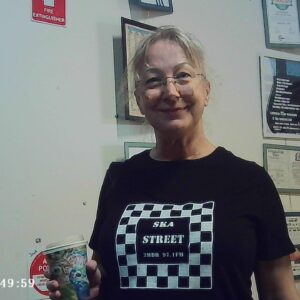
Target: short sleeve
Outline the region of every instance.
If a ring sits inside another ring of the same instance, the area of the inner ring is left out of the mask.
[[[289,254],[295,251],[294,247],[289,237],[287,227],[284,211],[278,192],[272,180],[267,172],[261,167],[261,176],[259,176],[259,185],[257,201],[258,201],[257,205],[259,209],[259,219],[257,231],[258,237],[258,260],[272,260]]]
[[[103,221],[103,217],[106,213],[107,209],[106,209],[108,202],[108,197],[109,191],[116,183],[121,173],[123,162],[112,162],[109,167],[104,178],[100,193],[98,204],[97,212],[95,221],[94,226],[90,240],[89,244],[90,248],[94,250],[98,249],[98,242],[100,234],[99,235]]]
[[[98,241],[99,233],[101,227],[101,223],[103,219],[102,217],[104,213],[105,215],[106,197],[107,191],[110,185],[110,180],[109,171],[107,171],[102,185],[98,202],[98,205],[96,217],[94,224],[94,226],[90,240],[89,245],[91,249],[96,250]]]

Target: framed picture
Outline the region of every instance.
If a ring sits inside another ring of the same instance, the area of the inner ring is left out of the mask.
[[[263,158],[264,166],[267,171],[271,177],[278,191],[282,193],[291,193],[300,194],[300,147],[292,146],[269,144],[263,144]]]
[[[145,142],[125,142],[124,145],[124,149],[125,159],[128,159],[132,157],[132,156],[142,152],[143,151],[148,149],[152,149],[155,145],[155,143]]]
[[[130,68],[130,63],[140,42],[146,37],[154,31],[157,27],[152,26],[129,19],[123,18],[122,16],[121,21],[122,33],[123,55],[123,65],[124,71],[127,78],[127,87],[126,89],[127,95],[125,95],[125,119],[139,121],[144,120],[144,117],[141,113],[136,102],[134,95],[134,91],[135,87],[133,74]]]
[[[262,111],[262,118],[263,136],[269,138],[300,139],[300,61],[290,60],[264,56],[260,58],[261,99]]]
[[[262,0],[263,16],[264,20],[265,34],[266,48],[274,48],[278,47],[287,48],[293,47],[294,48],[300,47],[300,38],[299,15],[299,8],[300,0]]]
[[[300,212],[286,212],[285,214],[286,220],[289,236],[291,240],[294,245],[297,252],[300,252]],[[296,260],[291,262],[292,264],[292,268],[295,281],[296,280],[300,279],[300,260]]]
[[[138,0],[138,5],[139,5],[148,9],[152,9],[169,12],[173,12],[173,9],[172,0]]]

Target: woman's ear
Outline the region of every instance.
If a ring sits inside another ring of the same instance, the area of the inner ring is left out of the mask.
[[[206,92],[205,99],[205,106],[207,106],[209,101],[210,87],[210,82],[207,80],[206,79],[205,86],[205,94]]]

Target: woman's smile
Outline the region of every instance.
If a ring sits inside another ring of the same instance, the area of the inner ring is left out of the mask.
[[[158,109],[161,111],[166,113],[179,112],[183,111],[187,109],[187,105],[186,107],[180,107],[170,108]]]
[[[188,107],[189,106],[184,106],[186,107],[175,107],[159,109],[159,111],[163,113],[163,114],[169,118],[174,119],[182,117],[187,111]]]

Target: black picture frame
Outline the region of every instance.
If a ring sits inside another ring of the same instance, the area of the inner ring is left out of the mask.
[[[140,112],[137,105],[136,100],[134,96],[134,80],[133,76],[128,67],[137,47],[143,38],[155,31],[156,27],[130,19],[125,18],[121,17],[122,42],[123,50],[123,67],[124,73],[126,77],[127,82],[126,95],[124,95],[125,109],[125,120],[144,121],[144,116]]]
[[[172,0],[138,0],[138,5],[145,8],[150,9],[152,9],[167,12],[173,12],[173,7]]]
[[[298,39],[297,43],[291,42],[285,41],[285,40],[284,36],[280,33],[280,26],[285,26],[279,24],[281,22],[278,22],[278,28],[277,27],[278,33],[278,40],[275,40],[275,39],[271,37],[271,30],[273,33],[273,28],[270,28],[271,17],[270,15],[271,13],[269,8],[270,4],[278,7],[282,6],[282,12],[284,9],[284,4],[279,4],[281,3],[276,4],[276,0],[262,0],[262,6],[264,26],[266,47],[269,48],[299,48],[300,46],[300,21],[299,23],[300,15],[300,0],[290,0],[291,4],[289,9],[293,10],[294,13],[297,20],[293,20],[297,23]]]
[[[300,61],[288,59],[266,56],[261,56],[259,59],[261,98],[261,110],[263,137],[267,138],[299,140],[300,138],[300,105],[299,101],[300,97]]]

